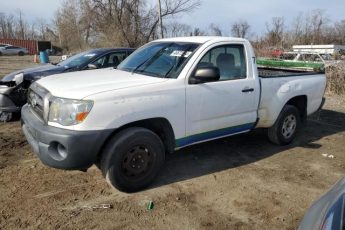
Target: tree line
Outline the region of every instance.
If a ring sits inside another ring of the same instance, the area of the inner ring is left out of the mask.
[[[99,47],[122,46],[137,47],[159,37],[158,32],[159,23],[157,5],[149,4],[143,0],[65,0],[55,14],[52,21],[48,23],[42,19],[38,19],[32,22],[27,21],[21,11],[11,14],[0,13],[0,38],[9,38],[43,40],[50,40],[56,45],[67,51],[83,50],[92,47]],[[275,17],[266,23],[266,32],[259,36],[254,34],[248,21],[242,19],[229,24],[228,30],[224,31],[217,25],[212,23],[206,28],[194,28],[190,25],[177,22],[170,17],[194,11],[201,5],[201,0],[161,0],[162,16],[164,20],[164,26],[163,30],[166,37],[212,35],[218,36],[231,34],[233,36],[247,38],[255,43],[256,47],[290,48],[295,44],[345,44],[345,20],[337,22],[331,22],[325,11],[318,9],[300,14],[294,18],[292,23],[287,24],[284,17]]]

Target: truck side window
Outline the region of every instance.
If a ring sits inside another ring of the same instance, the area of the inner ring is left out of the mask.
[[[219,68],[220,74],[220,80],[229,80],[242,79],[246,78],[246,62],[243,45],[237,44],[231,45],[224,45],[213,48],[206,53],[203,57],[198,64],[198,67],[206,67],[211,66]]]

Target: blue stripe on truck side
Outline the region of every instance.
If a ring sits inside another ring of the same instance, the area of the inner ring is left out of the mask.
[[[253,128],[255,124],[256,123],[249,123],[245,124],[231,127],[214,130],[198,134],[193,135],[178,139],[175,140],[176,148],[178,148],[197,142],[204,141],[210,139],[216,138],[233,134],[249,130]]]

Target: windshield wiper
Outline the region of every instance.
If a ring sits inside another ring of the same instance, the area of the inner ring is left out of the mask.
[[[164,50],[174,44],[172,43],[169,44],[163,47],[159,50],[152,56],[145,60],[136,67],[131,71],[132,74],[136,72],[137,72],[138,69],[145,64],[145,63],[150,62],[152,63],[155,59],[159,57],[159,55],[163,53]],[[140,71],[138,72],[143,72],[144,70],[144,69]]]

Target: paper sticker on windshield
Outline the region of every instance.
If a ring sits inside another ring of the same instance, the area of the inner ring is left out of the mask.
[[[186,52],[182,50],[177,50],[173,51],[170,55],[170,56],[181,57],[183,55],[185,56],[183,57],[188,57],[192,52],[190,51]]]
[[[192,53],[193,52],[189,51],[185,53],[184,57],[186,57],[186,58],[190,56]]]
[[[88,57],[92,57],[96,55],[92,53],[90,54],[86,54],[83,56]]]

